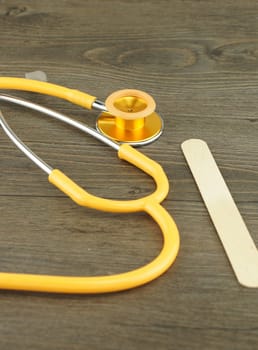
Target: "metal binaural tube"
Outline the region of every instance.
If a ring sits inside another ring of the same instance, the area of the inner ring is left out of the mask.
[[[89,126],[85,124],[75,120],[63,114],[35,103],[13,96],[4,94],[0,94],[0,100],[7,102],[13,103],[30,109],[38,111],[44,114],[54,118],[74,127],[92,136],[100,141],[117,150],[120,148],[119,144],[111,140],[94,129]]]
[[[120,147],[120,145],[87,125],[73,119],[65,115],[50,109],[23,99],[4,94],[0,94],[0,101],[3,101],[16,104],[30,109],[35,110],[61,121],[74,127],[90,135],[109,146],[118,151]],[[21,151],[39,167],[45,172],[49,175],[53,169],[32,151],[28,146],[24,144],[14,132],[9,125],[0,111],[0,124],[7,135]]]
[[[99,111],[103,112],[107,112],[107,107],[106,109],[105,103],[99,100],[95,100],[92,105],[92,108]]]
[[[11,140],[17,147],[19,149],[30,159],[40,168],[49,175],[52,172],[53,168],[51,167],[33,152],[28,146],[23,143],[13,131],[6,121],[0,110],[0,124],[7,135]]]

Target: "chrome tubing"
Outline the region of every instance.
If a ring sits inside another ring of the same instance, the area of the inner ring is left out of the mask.
[[[85,133],[90,135],[109,146],[118,151],[120,147],[120,145],[87,125],[73,119],[65,115],[48,108],[42,106],[26,100],[16,97],[9,95],[4,94],[0,94],[0,101],[3,101],[19,105],[39,112],[54,118],[78,129]],[[24,144],[14,132],[5,119],[3,115],[0,110],[0,124],[7,135],[20,150],[39,167],[49,175],[53,169],[32,151],[29,147]]]

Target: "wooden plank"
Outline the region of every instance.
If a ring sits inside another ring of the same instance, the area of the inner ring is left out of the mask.
[[[161,163],[169,176],[171,191],[164,204],[175,219],[180,229],[182,244],[179,256],[174,266],[163,276],[149,285],[128,292],[99,296],[70,296],[0,291],[0,349],[7,349],[148,349],[204,349],[251,350],[257,348],[258,336],[257,291],[244,289],[236,282],[180,149],[181,142],[189,138],[200,138],[208,141],[236,201],[257,245],[258,201],[257,161],[258,157],[257,127],[258,41],[257,2],[252,0],[218,1],[117,0],[103,1],[74,0],[68,1],[11,0],[0,2],[0,69],[3,76],[23,76],[27,72],[40,69],[46,72],[50,81],[87,91],[103,99],[115,90],[125,88],[141,89],[153,95],[165,123],[165,132],[160,140],[141,150]],[[48,183],[45,176],[17,151],[0,130],[0,206],[1,210],[0,257],[1,268],[7,271],[36,271],[44,273],[83,273],[96,274],[120,271],[142,264],[156,255],[161,246],[159,230],[147,216],[141,214],[118,216],[78,208]],[[136,169],[117,160],[114,152],[90,138],[23,109],[0,104],[2,111],[19,136],[52,166],[58,166],[91,192],[108,197],[123,198],[136,198],[153,190],[152,181]],[[26,97],[94,125],[96,115],[54,98],[26,93],[16,92],[17,96]]]

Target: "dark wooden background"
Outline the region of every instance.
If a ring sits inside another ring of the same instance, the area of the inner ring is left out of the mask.
[[[168,175],[171,185],[171,191],[164,205],[176,220],[181,236],[181,248],[177,261],[168,272],[157,280],[141,288],[110,295],[72,296],[0,291],[0,349],[61,349],[149,349],[231,349],[238,350],[258,348],[258,290],[242,288],[237,282],[180,150],[180,143],[189,138],[201,138],[208,142],[254,239],[258,243],[258,2],[251,0],[169,0],[115,0],[5,1],[0,2],[0,75],[24,77],[25,73],[40,69],[47,73],[49,81],[89,92],[104,100],[113,90],[136,87],[152,94],[165,121],[165,132],[161,139],[141,151],[161,163]],[[142,265],[157,255],[162,245],[159,229],[145,214],[112,215],[78,207],[47,182],[46,176],[18,151],[1,130],[0,135],[0,265],[2,271],[84,275],[110,274],[125,271]],[[118,160],[114,151],[100,144],[95,140],[57,122],[21,108],[1,103],[1,110],[21,138],[52,166],[60,168],[94,194],[114,198],[136,198],[154,190],[152,180],[131,166]],[[91,125],[95,123],[96,114],[54,98],[27,93],[15,92],[15,94],[56,109]]]

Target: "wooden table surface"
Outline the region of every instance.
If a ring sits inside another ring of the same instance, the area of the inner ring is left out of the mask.
[[[24,77],[25,73],[37,70],[46,71],[49,81],[88,92],[103,100],[113,91],[125,88],[141,89],[151,94],[156,100],[158,112],[163,116],[165,123],[164,135],[157,141],[141,151],[161,163],[169,178],[171,189],[164,205],[176,221],[181,235],[180,253],[175,263],[166,274],[146,286],[120,293],[105,295],[57,295],[23,292],[0,291],[0,349],[61,349],[142,349],[233,349],[258,349],[258,290],[241,287],[236,279],[180,149],[181,142],[189,138],[201,138],[208,142],[256,244],[258,240],[258,3],[252,0],[174,0],[130,0],[91,1],[85,0],[35,1],[1,0],[0,5],[0,62],[1,76]],[[129,270],[147,263],[157,255],[162,245],[162,239],[158,228],[146,214],[111,214],[80,208],[49,184],[45,175],[20,153],[1,130],[0,135],[0,207],[1,211],[0,254],[1,270],[31,273],[85,275],[111,274]],[[118,160],[114,151],[90,137],[31,111],[1,103],[1,110],[21,139],[50,164],[61,169],[94,194],[110,198],[137,198],[151,192],[154,188],[152,180],[130,165]],[[25,97],[94,126],[96,114],[55,98],[23,92],[12,92],[18,96]]]

